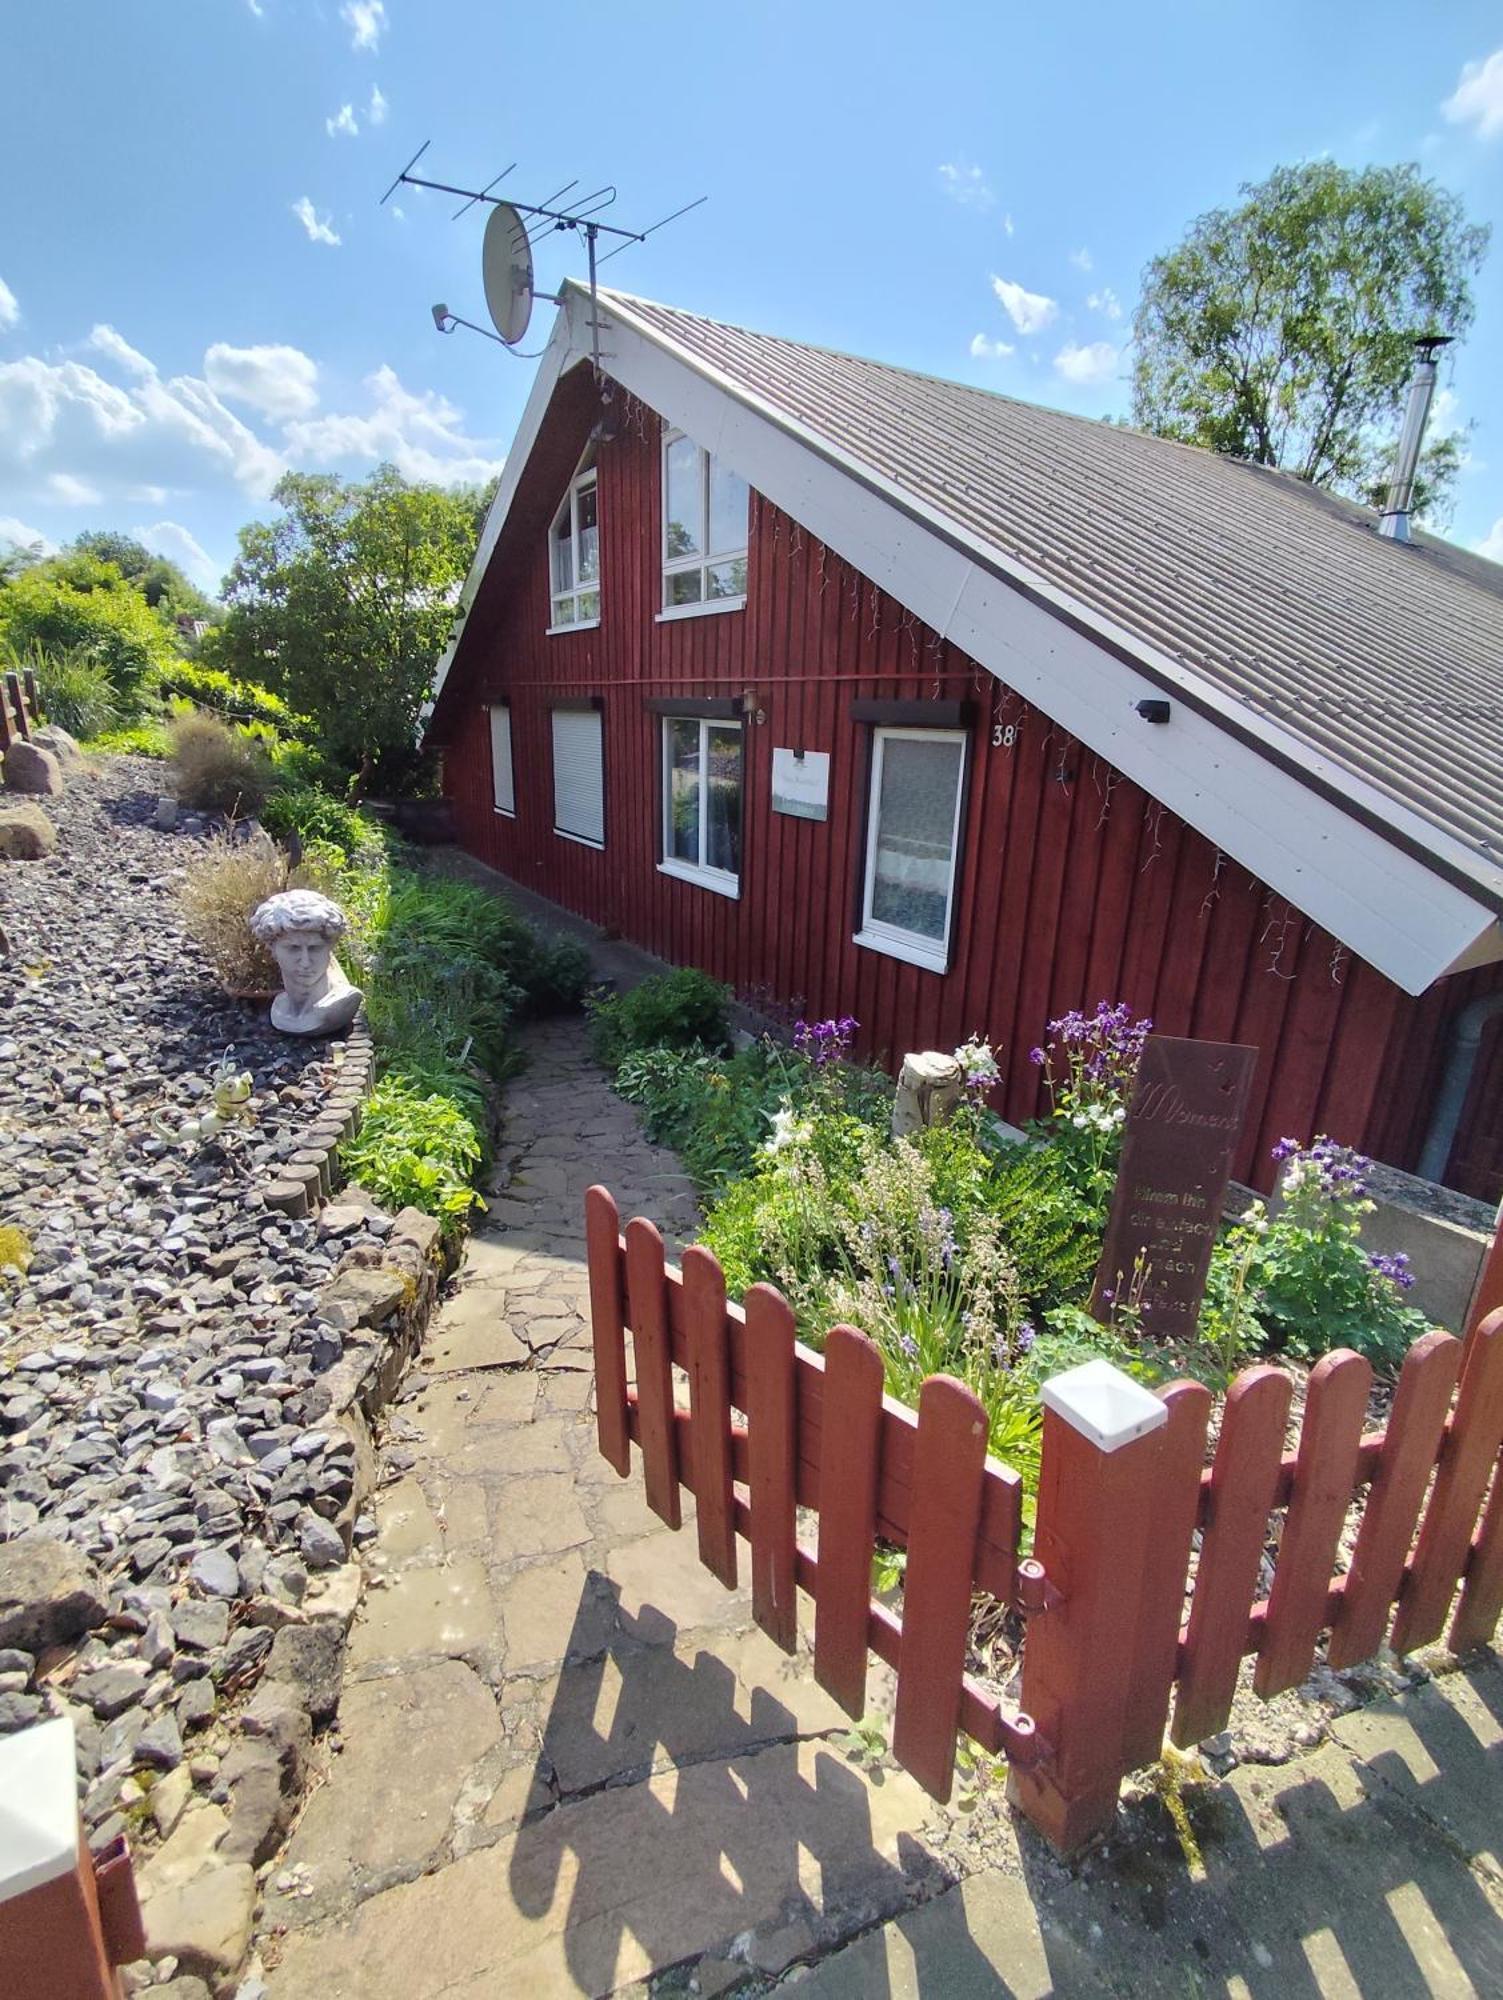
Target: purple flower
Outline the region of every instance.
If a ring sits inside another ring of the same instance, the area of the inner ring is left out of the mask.
[[[1027,1354],[1034,1345],[1036,1338],[1036,1329],[1030,1321],[1023,1321],[1018,1330],[1015,1342],[1016,1350],[1019,1355]]]
[[[1402,1252],[1389,1253],[1375,1252],[1368,1255],[1368,1264],[1374,1273],[1386,1279],[1402,1290],[1410,1289],[1416,1281],[1410,1268],[1407,1254]]]
[[[905,1333],[899,1336],[899,1348],[903,1355],[910,1360],[916,1359],[919,1353],[917,1342],[911,1335]]]
[[[1029,1051],[1029,1061],[1038,1066],[1043,1066],[1047,1060],[1045,1051],[1041,1046],[1036,1046]]]

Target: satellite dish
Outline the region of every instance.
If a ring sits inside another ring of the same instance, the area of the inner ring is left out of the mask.
[[[533,270],[531,249],[522,219],[509,203],[497,203],[493,208],[484,233],[482,260],[483,288],[490,317],[502,341],[513,346],[526,335],[533,303]]]

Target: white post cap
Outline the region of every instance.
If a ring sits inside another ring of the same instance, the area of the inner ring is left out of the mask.
[[[1166,1423],[1169,1409],[1161,1400],[1106,1359],[1095,1359],[1045,1381],[1041,1390],[1042,1403],[1106,1453],[1111,1453]]]
[[[74,1725],[70,1718],[62,1717],[34,1725],[0,1742],[0,1903],[4,1903],[69,1873],[77,1862],[79,1830]]]

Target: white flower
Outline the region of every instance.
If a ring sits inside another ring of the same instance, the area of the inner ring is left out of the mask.
[[[958,1046],[953,1052],[954,1058],[959,1065],[966,1080],[983,1080],[990,1085],[1000,1080],[1000,1071],[992,1045],[978,1036],[973,1036],[970,1040]]]
[[[763,1151],[768,1154],[776,1154],[794,1143],[802,1135],[799,1122],[796,1117],[789,1099],[785,1097],[771,1117],[771,1135],[764,1144]]]

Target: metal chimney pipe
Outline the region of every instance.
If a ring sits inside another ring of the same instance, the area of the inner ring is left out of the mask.
[[[1437,379],[1436,354],[1439,348],[1449,343],[1452,337],[1439,334],[1418,335],[1413,342],[1418,358],[1411,385],[1386,504],[1377,530],[1381,536],[1406,543],[1411,541],[1410,519],[1417,468]]]

